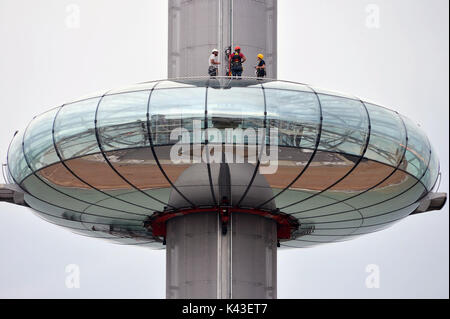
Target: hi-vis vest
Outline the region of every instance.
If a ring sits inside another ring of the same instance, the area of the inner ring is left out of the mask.
[[[241,58],[239,53],[235,52],[234,52],[232,57],[231,59],[231,63],[234,65],[241,65],[242,63],[242,58]]]

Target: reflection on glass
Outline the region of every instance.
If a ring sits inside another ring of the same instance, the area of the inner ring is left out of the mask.
[[[109,95],[117,94],[134,92],[139,91],[149,91],[159,82],[155,81],[151,81],[153,82],[147,82],[133,85],[122,88],[112,90],[107,93]]]
[[[18,184],[24,179],[24,178],[32,173],[28,166],[23,153],[23,149],[22,144],[24,131],[21,131],[14,137],[9,150],[8,155],[8,167],[10,171],[12,176]]]
[[[66,164],[69,168],[73,168],[73,175],[60,163],[55,164],[45,168],[36,173],[42,180],[53,188],[72,197],[94,204],[98,204],[103,206],[128,212],[133,215],[147,214],[153,212],[145,206],[140,206],[138,201],[130,202],[125,202],[111,197],[117,196],[131,192],[129,185],[122,181],[122,185],[112,182],[118,179],[111,169],[108,165],[96,165],[91,161],[85,161],[79,158],[77,159],[69,160]]]
[[[188,80],[177,80],[175,81],[171,80],[159,81],[155,88],[156,90],[163,89],[171,89],[190,88],[196,88],[197,86],[201,86],[205,87],[206,82],[207,81],[203,79],[198,80],[194,79],[190,79]]]
[[[143,221],[147,216],[130,215],[132,214],[115,209],[105,207],[100,204],[96,205],[83,200],[78,200],[62,193],[52,188],[31,174],[23,183],[24,187],[34,196],[40,199],[45,199],[46,202],[55,206],[80,213],[82,213],[81,217],[82,221],[93,222],[99,222],[103,220],[108,223],[114,222],[114,219],[122,221]]]
[[[308,92],[313,92],[308,86],[301,84],[289,82],[277,81],[269,81],[271,82],[264,83],[263,86],[266,89],[287,90],[297,91]]]
[[[204,126],[205,110],[206,88],[189,88],[187,89],[175,89],[157,90],[153,91],[150,101],[150,112],[152,137],[154,145],[160,145],[175,144],[179,140],[171,140],[171,134],[174,130],[182,128],[192,133],[195,124],[194,121],[198,122],[198,128],[201,130]],[[191,142],[193,142],[193,136],[190,134]]]
[[[296,212],[300,210],[304,210],[313,209],[319,206],[336,202],[332,197],[328,198],[316,196],[321,192],[333,186],[338,180],[342,180],[352,170],[359,158],[355,156],[318,151],[314,157],[310,166],[294,184],[289,188],[301,192],[296,196],[292,196],[293,192],[280,195],[280,203],[285,204],[279,207],[284,211],[289,213]],[[307,164],[304,162],[303,166]]]
[[[371,133],[369,146],[365,157],[375,160],[397,167],[404,154],[406,143],[406,132],[402,121],[398,114],[394,112],[381,107],[370,104],[366,104],[371,121]]]
[[[53,136],[52,132],[54,119],[58,109],[54,109],[37,117],[31,122],[25,133],[24,144],[24,152],[30,166],[33,170],[37,170],[43,167],[59,161],[59,159],[56,153],[53,142]]]
[[[408,148],[405,156],[407,160],[407,165],[406,170],[414,176],[421,179],[425,173],[429,164],[430,156],[430,146],[427,138],[418,125],[414,124],[411,120],[403,116],[402,115],[408,134]]]
[[[100,98],[96,98],[87,100],[63,106],[56,119],[55,120],[55,143],[62,158],[66,159],[100,152],[95,133],[95,114]]]
[[[413,211],[421,198],[435,186],[439,172],[439,161],[427,138],[416,124],[387,109],[346,96],[312,89],[305,85],[279,81],[244,79],[240,80],[199,78],[171,81],[151,82],[109,92],[107,96],[80,100],[36,117],[30,124],[23,139],[23,132],[14,137],[9,150],[7,180],[12,183],[12,177],[34,196],[27,195],[26,202],[48,221],[87,236],[106,238],[124,244],[143,244],[154,241],[141,223],[156,210],[162,211],[170,199],[181,194],[193,201],[198,201],[198,191],[214,206],[219,192],[213,181],[221,165],[192,165],[192,160],[199,161],[203,150],[208,150],[212,158],[223,142],[235,142],[228,152],[234,151],[236,163],[243,158],[249,178],[239,169],[232,171],[233,202],[248,190],[240,205],[244,207],[251,206],[261,198],[261,205],[274,194],[277,208],[298,218],[301,225],[297,239],[282,245],[306,247],[331,241],[341,241],[385,228]],[[270,128],[278,128],[277,173],[263,175],[269,186],[259,181],[260,176],[249,186],[257,162],[254,157],[256,147],[250,145],[254,138],[247,133],[236,133],[230,139],[222,133],[227,129],[256,131],[263,128],[266,123],[265,143],[270,143]],[[181,128],[188,132],[189,139],[178,152],[171,153],[173,145],[182,139],[174,130]],[[198,177],[194,183],[188,179],[183,182],[183,175],[190,168]],[[195,127],[201,130],[212,127],[206,148],[206,134],[193,135]],[[173,154],[190,156],[190,162],[173,162]],[[57,149],[65,162],[61,164],[54,148],[52,132]],[[183,199],[179,207],[190,207],[191,203]],[[26,158],[37,172],[33,175],[27,164]],[[320,135],[319,151],[313,152]],[[101,154],[97,137],[106,153]],[[213,186],[211,190],[209,170],[212,174]],[[191,143],[204,143],[195,149]],[[176,192],[170,182],[178,186]],[[150,140],[155,147],[151,149]]]
[[[212,127],[218,129],[222,132],[222,142],[242,144],[242,142],[256,144],[255,140],[259,129],[264,127],[264,117],[265,107],[264,96],[262,88],[247,88],[236,87],[229,89],[213,89],[211,87],[208,91],[208,127]],[[252,129],[255,134],[250,134],[250,138],[254,141],[248,141],[248,135],[244,135],[236,134],[232,137],[225,133],[225,129],[233,129],[236,131],[241,130]],[[244,141],[235,140],[243,138]]]
[[[300,147],[314,149],[316,144],[319,132],[320,116],[321,118],[319,101],[314,93],[265,89],[267,108],[267,117],[270,128],[278,128],[279,138],[279,146],[285,146]]]
[[[323,150],[339,152],[355,155],[362,155],[364,149],[366,145],[368,137],[369,121],[364,105],[359,101],[338,97],[319,94],[322,107],[323,117],[323,123],[322,134],[319,149]]]
[[[137,148],[151,145],[148,138],[147,121],[147,110],[150,91],[136,92],[105,96],[99,104],[97,116],[97,126],[100,142],[103,150],[108,151],[126,148]]]
[[[439,173],[440,166],[439,161],[436,150],[432,145],[431,152],[431,157],[429,166],[427,171],[422,180],[423,185],[424,184],[428,191],[432,191],[432,189],[435,185],[437,181]]]

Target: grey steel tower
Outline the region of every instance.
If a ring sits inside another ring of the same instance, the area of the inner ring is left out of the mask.
[[[267,78],[277,78],[277,0],[169,0],[169,41],[168,74],[169,78],[191,77],[207,75],[208,58],[213,48],[218,48],[222,66],[219,70],[219,75],[225,75],[228,60],[225,52],[229,47],[232,51],[236,45],[241,46],[248,60],[245,64],[243,76],[254,77],[256,72],[253,67],[256,63],[256,58],[259,53],[264,54],[267,67]]]

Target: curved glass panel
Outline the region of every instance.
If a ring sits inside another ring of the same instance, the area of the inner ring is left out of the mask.
[[[211,88],[218,89],[244,88],[261,88],[261,85],[269,81],[267,79],[261,80],[257,80],[249,78],[233,79],[226,77],[217,77],[213,79],[209,79],[203,84],[197,86],[207,86]]]
[[[279,139],[278,146],[285,146],[314,149],[316,144],[319,132],[320,116],[321,118],[319,101],[314,93],[305,92],[289,91],[266,89],[265,92],[267,108],[267,118],[269,128],[278,128]]]
[[[175,183],[183,171],[190,167],[194,163],[200,163],[203,151],[202,146],[205,140],[205,112],[207,93],[206,87],[194,87],[196,88],[173,89],[164,89],[154,90],[151,97],[149,113],[151,121],[151,129],[153,145],[154,145],[153,153],[146,156],[148,165],[152,165],[149,172],[154,171],[152,176],[153,184],[163,188],[171,187],[171,183]],[[177,206],[190,207],[192,202],[184,195],[184,191],[177,188],[171,192],[177,196],[181,199],[173,202]],[[204,173],[208,174],[205,168]]]
[[[194,136],[191,135],[195,128],[202,130],[204,127],[205,109],[206,93],[206,87],[201,88],[193,88],[162,90],[154,90],[150,99],[150,108],[149,112],[150,116],[153,145],[162,145],[175,144],[180,136],[176,131],[182,128],[190,132],[189,137],[193,143]],[[171,139],[172,132],[176,139]],[[200,141],[195,142],[200,144]]]
[[[66,166],[77,168],[84,172],[83,176],[87,175],[89,179],[90,185],[86,184],[87,181],[70,173],[62,164],[58,163],[45,168],[36,173],[42,180],[53,188],[69,196],[94,204],[98,204],[113,209],[122,210],[131,214],[129,215],[139,215],[152,214],[153,210],[144,206],[139,206],[139,202],[126,202],[111,198],[125,193],[129,193],[131,187],[127,184],[121,188],[118,184],[114,185],[111,181],[116,181],[115,175],[112,171],[109,166],[105,167],[109,174],[104,174],[104,167],[92,162],[86,161],[82,162],[82,158],[67,161]],[[126,184],[122,180],[121,185]],[[71,172],[75,174],[77,170]]]
[[[104,153],[110,162],[111,167],[106,161],[102,154],[89,155],[84,157],[70,160],[65,163],[73,173],[85,182],[95,188],[113,196],[120,196],[121,199],[130,202],[128,203],[122,202],[117,205],[127,211],[148,212],[162,209],[164,204],[154,199],[152,195],[139,191],[139,187],[147,187],[153,181],[151,171],[142,172],[138,171],[141,162],[145,164],[144,160],[135,158],[132,154],[137,151],[143,154],[143,158],[147,157],[146,154],[151,154],[151,150],[147,149],[132,149],[115,152]],[[83,184],[75,181],[74,186],[79,187]],[[105,194],[101,194],[96,196],[103,196],[105,200],[109,198]],[[107,202],[114,206],[114,202],[108,200]],[[162,174],[158,171],[153,173],[158,174]],[[131,203],[127,198],[132,199]],[[143,165],[143,167],[148,167],[148,165]],[[115,172],[112,168],[113,167],[118,173]]]
[[[15,184],[15,182],[8,168],[8,164],[3,164],[2,167],[2,171],[5,182],[11,184]]]
[[[234,180],[236,184],[232,192],[237,192],[230,195],[235,205],[247,206],[254,192],[255,180],[251,181],[256,168],[256,163],[261,160],[261,167],[266,166],[267,152],[274,152],[269,149],[261,153],[261,143],[271,144],[270,132],[264,128],[266,101],[265,92],[260,84],[254,83],[252,87],[234,87],[227,89],[208,88],[208,128],[213,128],[208,130],[210,147],[214,147],[213,151],[209,148],[214,155],[212,163],[221,163],[223,157],[230,167],[240,166],[241,170],[237,170],[241,176],[233,176],[237,171],[230,173],[230,179]],[[217,200],[221,200],[218,188],[214,194]],[[216,156],[216,149],[224,154]],[[222,143],[226,143],[226,148],[222,149]],[[218,169],[215,164],[211,169]],[[208,179],[207,171],[204,178]]]
[[[100,222],[105,224],[114,223],[118,220],[125,222],[133,222],[138,223],[144,221],[147,216],[138,216],[104,207],[94,205],[87,202],[78,200],[70,197],[52,188],[40,180],[36,176],[32,175],[23,181],[23,185],[29,193],[38,198],[43,199],[50,204],[72,211],[83,213],[80,221],[87,222]]]
[[[105,154],[111,164],[121,177],[113,179],[116,184],[115,189],[133,189],[138,191],[133,193],[133,197],[136,204],[157,211],[162,211],[167,204],[160,199],[152,195],[151,189],[171,187],[164,178],[154,159],[150,148],[137,148],[113,152],[109,152]],[[111,171],[110,174],[117,174]]]
[[[100,152],[95,132],[95,114],[100,97],[91,99],[71,104],[64,105],[58,114],[55,120],[55,130],[54,134],[55,138],[55,143],[59,153],[62,158],[67,160],[72,158]]]
[[[363,104],[359,101],[338,97],[319,94],[320,101],[322,106],[323,120],[322,134],[319,149],[328,151],[341,152],[353,155],[362,155],[368,139],[369,121],[366,110]]]
[[[135,205],[142,205],[147,204],[147,199],[142,203],[138,200],[143,194],[134,189],[114,172],[104,159],[102,155],[98,154],[70,160],[65,163],[75,175],[90,185],[110,195],[126,201],[132,203],[131,207],[123,202],[118,206],[125,210],[136,209]],[[124,163],[124,168],[119,170],[129,181],[142,188],[149,194],[156,193],[154,197],[159,198],[162,202],[167,202],[168,195],[165,193],[168,191],[160,188],[168,187],[167,181],[162,176],[161,172],[153,167],[154,163],[150,162],[146,159],[136,159],[136,155],[132,155],[136,151],[151,153],[149,149],[129,149],[130,152],[125,154],[126,157],[131,159],[128,165]],[[119,156],[124,156],[123,151],[111,152],[106,154],[110,160]],[[73,179],[72,183],[73,187],[86,187],[85,183]],[[153,187],[151,191],[145,188]],[[110,201],[107,197],[104,201]],[[149,210],[150,206],[144,206]],[[141,172],[139,168],[143,169]],[[162,203],[158,203],[158,206]]]
[[[354,96],[340,92],[335,91],[325,90],[321,88],[314,87],[315,92],[322,95],[328,95],[330,96],[344,98],[349,100],[353,100],[357,102],[360,100]]]
[[[311,209],[327,204],[338,202],[331,197],[316,196],[331,187],[339,181],[345,180],[345,179],[358,162],[360,158],[356,156],[346,155],[329,152],[318,151],[312,160],[311,165],[307,168],[299,179],[292,185],[290,189],[297,192],[291,192],[283,194],[277,197],[277,205],[283,211],[288,213],[300,210]],[[297,164],[301,167],[306,167],[306,162]]]
[[[93,92],[89,94],[84,95],[76,99],[72,99],[67,102],[66,105],[78,103],[80,103],[86,100],[91,100],[97,98],[99,99],[107,93],[107,90],[105,93],[105,90],[101,90],[99,91]]]
[[[69,220],[46,213],[35,207],[42,207],[42,205],[34,203],[38,200],[34,200],[33,207],[33,213],[48,222],[58,226],[63,227],[78,235],[92,238],[103,239],[125,245],[140,245],[144,244],[154,248],[158,248],[158,246],[162,246],[162,242],[157,245],[150,232],[140,227],[129,225],[113,225],[97,223],[91,224],[83,223]],[[66,211],[63,215],[67,215],[69,218],[74,213]],[[29,200],[30,196],[26,199]]]
[[[23,148],[22,146],[24,130],[15,135],[11,144],[8,154],[8,166],[12,176],[18,184],[24,179],[24,178],[32,173],[28,166],[23,153]]]
[[[300,91],[313,93],[313,90],[308,87],[308,86],[301,84],[291,82],[279,81],[270,81],[263,84],[263,87],[267,89],[286,90]]]
[[[437,180],[439,174],[440,166],[439,159],[437,155],[436,149],[432,146],[431,149],[431,157],[428,169],[422,180],[427,189],[427,190],[432,191],[433,186],[434,187]]]
[[[407,165],[405,169],[414,176],[421,179],[425,173],[429,164],[430,156],[430,146],[427,138],[418,125],[414,124],[411,120],[403,116],[402,117],[405,123],[408,135],[408,148],[406,153]]]
[[[159,81],[155,88],[156,90],[163,89],[173,89],[188,88],[205,87],[208,80],[209,79],[196,79],[192,78],[194,79],[190,79],[182,80],[184,79],[176,80],[169,80]]]
[[[273,138],[277,139],[278,148],[272,149],[266,149],[260,161],[265,162],[262,166],[265,170],[261,171],[271,187],[276,189],[283,190],[293,183],[305,169],[314,154],[313,151],[317,143],[319,133],[320,121],[320,106],[317,97],[314,93],[308,92],[286,90],[264,89],[266,103],[267,117],[267,131],[266,144],[274,145]],[[270,166],[276,164],[276,169],[270,169]],[[278,136],[271,136],[275,134]]]
[[[38,216],[51,223],[59,226],[67,228],[76,233],[90,237],[112,239],[116,237],[106,235],[103,233],[92,231],[92,229],[87,228],[87,226],[81,222],[81,213],[79,213],[56,207],[48,204],[30,195],[26,194],[25,197],[26,201],[35,211]],[[136,226],[130,226],[137,230],[139,228]],[[108,226],[108,224],[103,224],[103,226]]]
[[[385,214],[375,214],[365,219],[363,225],[365,228],[359,231],[360,234],[368,233],[380,230],[386,227],[386,223],[394,223],[408,216],[418,207],[420,203],[414,203],[406,207],[404,205],[400,208],[390,210]]]
[[[171,159],[171,146],[156,146],[155,151],[156,155],[160,162],[161,167],[167,176],[167,178],[175,184],[177,190],[172,190],[170,201],[176,208],[187,208],[192,206],[193,203],[196,206],[207,205],[204,203],[215,203],[211,193],[208,172],[206,164],[196,157],[196,151],[193,150],[188,152],[193,154],[193,161],[187,162],[176,162]],[[184,180],[185,174],[183,174],[189,170],[190,170],[188,175],[195,175],[195,182],[187,176],[187,181]],[[199,148],[199,152],[204,153],[204,147]],[[202,194],[202,196],[198,196],[195,194]],[[211,169],[213,174],[215,172]],[[191,148],[186,149],[191,150]],[[194,159],[196,163],[194,164]]]
[[[317,207],[308,209],[320,209],[333,210],[335,211],[339,209],[336,205],[323,207],[330,204],[323,203],[323,197],[327,197],[335,200],[339,203],[345,200],[345,205],[355,205],[354,201],[350,202],[346,200],[358,196],[370,189],[372,190],[376,189],[378,185],[393,174],[394,170],[391,166],[389,166],[368,160],[362,160],[354,170],[338,183],[321,194]],[[326,167],[322,172],[318,169],[315,183],[318,184],[326,178]],[[305,209],[303,203],[289,207],[289,210],[304,211]],[[329,176],[333,176],[339,170],[336,168],[330,170]],[[312,206],[312,203],[307,203],[308,208]],[[336,176],[336,181],[340,179]]]
[[[105,96],[100,102],[97,113],[97,127],[99,138],[102,148],[105,152],[119,149],[143,147],[150,145],[147,126],[147,111],[150,91],[140,91],[138,92],[125,93]]]
[[[394,112],[381,107],[365,103],[371,120],[371,133],[369,146],[367,151],[365,157],[374,160],[397,167],[403,156],[406,145],[406,132],[402,121],[398,114]]]
[[[107,95],[119,94],[124,93],[128,93],[140,91],[149,91],[159,82],[157,81],[152,81],[150,82],[141,83],[121,88],[112,90],[107,93]]]
[[[230,89],[222,89],[208,88],[208,127],[219,129],[222,133],[222,142],[233,142],[237,144],[242,144],[242,141],[231,140],[225,133],[225,129],[244,130],[249,129],[256,130],[264,127],[264,122],[265,102],[262,87],[256,88],[250,88],[234,87]]]
[[[346,199],[348,196],[348,192],[342,192],[342,194],[336,191],[333,195],[336,201],[340,198],[345,200],[337,204],[325,204],[319,205],[314,208],[308,209],[300,205],[295,206],[289,208],[288,212],[294,214],[299,217],[310,216],[335,216],[353,209],[360,209],[397,199],[402,194],[406,192],[418,182],[415,178],[401,171],[398,171],[394,174],[382,184],[367,192],[358,194],[352,198]],[[330,196],[329,191],[323,194],[323,196]],[[347,207],[342,206],[347,204]]]
[[[408,189],[394,198],[388,200],[375,205],[366,205],[366,207],[357,210],[360,215],[359,219],[363,220],[365,225],[370,224],[370,220],[375,217],[384,216],[389,219],[389,213],[404,208],[417,202],[424,194],[425,190],[422,184],[416,181],[416,183]],[[348,215],[356,211],[343,210],[332,213],[326,213],[319,211],[311,211],[303,213],[293,214],[293,216],[298,217],[301,224],[312,224],[316,226],[321,224],[340,223],[339,227],[347,227],[342,224],[353,221],[353,219]],[[376,221],[378,224],[379,220]]]
[[[24,153],[31,169],[36,170],[59,161],[59,159],[56,153],[53,142],[53,137],[52,133],[53,129],[54,118],[59,109],[54,109],[37,117],[32,121],[25,132],[24,143]]]

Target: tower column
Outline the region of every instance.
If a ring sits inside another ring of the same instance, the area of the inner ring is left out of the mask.
[[[254,77],[257,54],[262,53],[265,57],[268,78],[277,78],[277,0],[192,0],[188,1],[180,0],[169,0],[169,19],[168,78],[207,76],[208,62],[212,49],[217,48],[219,52],[219,59],[222,64],[219,69],[219,75],[225,75],[228,62],[225,51],[229,46],[232,50],[237,44],[241,47],[248,60],[244,65],[243,76]]]
[[[168,299],[246,299],[250,298],[265,299],[276,298],[277,226],[275,221],[261,216],[236,213],[232,213],[226,234],[223,231],[218,212],[210,213],[197,213],[171,219],[167,223],[167,249],[166,294]]]

